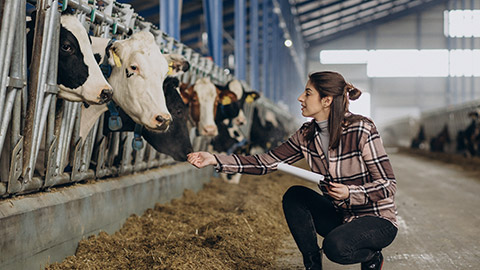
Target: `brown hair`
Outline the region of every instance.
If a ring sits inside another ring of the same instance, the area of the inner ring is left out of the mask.
[[[309,74],[309,81],[320,95],[320,99],[329,96],[334,97],[330,106],[330,111],[328,121],[328,126],[330,135],[329,148],[334,149],[338,147],[342,132],[342,128],[365,117],[351,113],[347,114],[349,105],[349,100],[355,100],[359,98],[362,92],[351,84],[346,82],[343,76],[337,72],[327,71],[322,72],[317,72]],[[315,133],[315,125],[313,120],[312,122],[306,123],[302,128],[307,141],[312,141]]]

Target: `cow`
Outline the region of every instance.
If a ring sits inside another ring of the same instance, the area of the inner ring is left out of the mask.
[[[170,156],[177,161],[186,161],[187,157],[187,154],[193,151],[187,127],[188,107],[183,101],[177,90],[179,86],[179,80],[174,77],[167,77],[163,83],[164,94],[167,106],[172,116],[173,120],[168,130],[163,133],[155,132],[148,129],[142,129],[141,134],[142,137],[159,152]],[[110,115],[110,110],[105,114],[103,135],[107,136],[110,132],[121,131],[134,131],[136,123],[125,111],[118,107],[119,116],[122,120],[122,127],[118,130],[113,130],[109,128],[108,119]]]
[[[425,136],[424,127],[425,126],[421,125],[419,131],[419,132],[416,137],[412,140],[411,144],[411,148],[414,149],[420,149],[424,142],[426,138]]]
[[[450,143],[450,138],[447,124],[445,124],[442,130],[435,137],[431,138],[430,143],[430,151],[433,152],[444,152],[444,148],[446,144]]]
[[[107,102],[112,98],[113,92],[112,88],[105,78],[96,62],[92,49],[91,42],[86,30],[76,17],[65,12],[61,17],[59,41],[57,81],[59,89],[58,97],[70,101],[77,102],[81,101],[90,104],[103,104]],[[27,60],[29,67],[31,62],[34,38],[34,32],[36,15],[32,12],[31,19],[27,24]]]
[[[190,117],[200,135],[203,136],[213,137],[219,134],[215,122],[215,118],[217,107],[222,98],[221,94],[208,77],[204,77],[196,81],[194,85],[181,84],[180,89],[180,93],[185,104],[188,104],[190,111]],[[236,102],[236,96],[233,95],[229,98]]]
[[[247,120],[243,111],[243,107],[245,103],[251,103],[260,97],[259,93],[254,91],[246,92],[239,80],[234,79],[230,81],[225,85],[215,85],[220,92],[220,93],[229,92],[233,93],[237,97],[237,101],[232,101],[228,104],[224,101],[217,106],[217,110],[215,120],[218,130],[218,134],[211,142],[212,147],[216,152],[230,154],[235,152],[239,148],[243,146],[247,143],[246,137],[241,130],[240,127],[245,124]],[[222,179],[229,183],[238,184],[242,175],[238,174],[220,174]],[[230,97],[232,94],[225,94],[222,96]]]
[[[278,118],[273,111],[267,108],[258,106],[254,110],[252,120],[252,125],[250,131],[250,140],[247,151],[251,154],[255,154],[265,152],[277,146],[285,140],[286,140],[289,135],[286,128]]]
[[[134,121],[148,130],[156,132],[166,132],[172,120],[170,112],[168,111],[163,90],[163,82],[168,73],[174,75],[188,69],[188,63],[182,56],[162,54],[152,34],[146,31],[142,31],[132,35],[129,39],[112,41],[104,38],[92,37],[92,47],[102,65],[112,69],[108,80],[115,90],[113,101],[125,111]],[[80,136],[84,139],[100,115],[108,110],[107,105],[82,106],[82,115],[80,129]]]
[[[467,156],[473,156],[480,155],[480,109],[469,112],[468,116],[472,119],[469,125],[466,129],[458,132],[457,137],[457,152],[462,153]]]

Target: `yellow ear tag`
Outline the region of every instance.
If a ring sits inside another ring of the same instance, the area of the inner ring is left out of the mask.
[[[174,71],[173,73],[173,63],[169,63],[168,67],[168,71],[167,75],[173,75]]]
[[[248,104],[253,102],[254,101],[254,97],[253,99],[252,95],[248,95],[245,100],[246,103]]]
[[[228,96],[224,96],[226,97],[223,97],[222,101],[222,105],[227,105],[231,104],[232,101],[230,97]]]
[[[118,55],[114,52],[112,52],[114,61],[116,66],[119,67],[121,67],[122,66],[121,61]]]

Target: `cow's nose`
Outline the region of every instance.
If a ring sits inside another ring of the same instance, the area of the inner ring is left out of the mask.
[[[202,135],[207,136],[214,136],[218,135],[218,131],[216,126],[214,125],[207,125],[209,126],[204,126],[202,131]]]
[[[100,104],[103,104],[111,100],[113,95],[113,90],[108,88],[107,89],[103,89],[101,93],[100,94]]]
[[[155,118],[157,129],[164,131],[166,131],[168,128],[171,122],[172,121],[170,116],[167,116],[157,115]]]

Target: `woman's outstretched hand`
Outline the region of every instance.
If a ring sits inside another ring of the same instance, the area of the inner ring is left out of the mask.
[[[215,157],[210,153],[206,152],[194,152],[187,155],[187,161],[193,165],[198,168],[202,168],[209,165],[217,165],[217,161]]]

